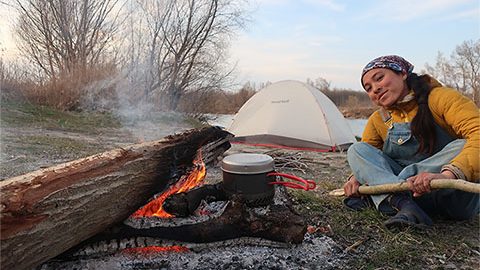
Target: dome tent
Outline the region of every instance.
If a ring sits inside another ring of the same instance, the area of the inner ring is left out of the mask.
[[[319,151],[333,151],[337,149],[345,149],[356,140],[346,120],[331,100],[319,90],[312,86],[298,81],[287,80],[271,84],[261,90],[253,96],[240,108],[228,130],[235,135],[233,142],[271,146],[299,148],[307,148]]]

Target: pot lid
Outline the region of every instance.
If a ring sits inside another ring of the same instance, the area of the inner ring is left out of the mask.
[[[270,172],[274,170],[274,161],[272,157],[268,155],[264,154],[240,153],[238,154],[233,154],[228,156],[223,159],[221,165],[221,169],[225,172],[240,174],[256,174]]]

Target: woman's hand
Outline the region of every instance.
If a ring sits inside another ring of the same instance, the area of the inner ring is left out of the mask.
[[[448,171],[444,171],[441,173],[433,173],[423,172],[411,177],[407,178],[407,183],[410,189],[413,193],[413,197],[418,197],[426,193],[429,193],[431,190],[430,186],[430,182],[434,179],[453,179],[456,177],[455,176],[452,172]]]
[[[345,196],[350,197],[357,197],[361,195],[358,193],[358,189],[360,185],[360,183],[356,180],[355,176],[352,175],[347,181],[344,185],[343,187],[345,195]]]

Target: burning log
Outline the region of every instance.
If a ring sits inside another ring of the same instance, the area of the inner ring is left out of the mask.
[[[116,234],[125,237],[143,236],[146,237],[159,237],[179,241],[200,243],[211,242],[242,237],[257,237],[279,242],[291,243],[296,244],[302,243],[306,232],[306,221],[288,205],[282,204],[274,204],[264,207],[252,208],[247,205],[240,197],[236,197],[224,204],[220,212],[202,222],[190,224],[181,224],[181,222],[176,226],[164,226],[152,224],[148,226],[137,228],[130,226],[123,226],[117,229]],[[129,220],[131,223],[136,221]]]
[[[235,195],[226,201],[225,193],[219,184],[205,185],[188,192],[171,195],[166,202],[168,206],[164,209],[172,209],[178,207],[184,209],[181,217],[177,216],[171,217],[149,215],[143,216],[139,213],[131,216],[122,224],[118,224],[108,230],[98,234],[57,257],[52,261],[73,261],[79,259],[86,259],[123,253],[127,250],[139,252],[161,250],[172,248],[184,251],[192,251],[197,252],[201,249],[214,246],[249,245],[282,248],[287,248],[303,242],[307,228],[305,220],[292,207],[290,198],[284,187],[277,187],[273,201],[268,206],[250,207],[241,195]],[[196,208],[192,213],[188,206]],[[140,212],[144,214],[146,210],[142,208]],[[201,198],[211,200],[207,202]],[[203,201],[198,205],[199,200]]]
[[[1,196],[0,202],[1,242],[1,269],[30,269],[49,259],[58,255],[85,240],[124,220],[146,202],[154,194],[160,191],[191,167],[199,149],[205,151],[206,162],[213,162],[222,153],[230,147],[228,140],[231,135],[227,132],[214,127],[209,127],[198,130],[193,130],[180,134],[166,137],[162,140],[134,145],[121,149],[117,149],[15,177],[0,182]]]
[[[255,207],[247,203],[241,194],[234,195],[226,206],[222,214],[216,218],[206,222],[199,226],[179,226],[175,231],[170,229],[168,234],[163,234],[171,239],[178,240],[198,242],[210,242],[237,237],[250,236],[259,237],[275,241],[298,244],[302,242],[306,231],[306,224],[303,218],[293,208],[289,197],[284,188],[277,188],[275,194],[277,198],[277,203],[272,203],[264,207],[259,206]],[[164,208],[178,217],[187,217],[195,213],[202,202],[223,201],[227,200],[228,196],[222,187],[222,183],[214,185],[206,185],[188,192],[176,194],[169,197],[164,204]],[[145,235],[160,235],[161,229],[157,227],[152,229]],[[146,232],[140,230],[134,235],[141,235]]]
[[[288,205],[284,204],[273,204],[262,207],[250,207],[243,201],[241,197],[234,196],[226,205],[221,215],[200,224],[187,225],[179,226],[172,228],[152,227],[147,230],[136,230],[136,234],[154,235],[158,235],[164,231],[168,231],[167,237],[174,240],[178,240],[194,242],[210,242],[241,237],[257,237],[279,242],[299,244],[303,241],[306,230],[306,221]]]

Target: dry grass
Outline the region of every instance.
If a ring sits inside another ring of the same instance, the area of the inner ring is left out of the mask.
[[[58,77],[36,81],[23,77],[19,77],[14,74],[9,73],[4,75],[2,79],[2,100],[14,100],[28,102],[32,104],[48,106],[54,108],[65,111],[69,111],[78,110],[85,96],[90,95],[89,85],[104,80],[113,76],[116,72],[114,67],[110,66],[104,66],[100,67],[85,70],[75,70],[69,73],[59,74]],[[113,85],[107,85],[94,90],[99,96],[96,98],[111,98],[115,97]]]
[[[155,107],[161,109],[164,101],[162,93],[158,91],[147,97],[145,90],[129,84],[127,80],[119,77],[117,68],[111,64],[107,64],[83,70],[73,70],[66,73],[62,73],[50,78],[41,78],[37,76],[38,72],[30,71],[19,65],[7,65],[0,60],[0,83],[2,100],[14,100],[28,102],[32,104],[48,106],[61,110],[68,111],[83,110],[83,109],[104,111],[113,109],[119,105],[119,95],[133,104],[138,104],[146,100]],[[204,89],[200,91],[192,91],[183,93],[177,110],[182,112],[193,113],[234,114],[241,108],[243,104],[258,91],[246,84],[237,91],[226,91],[215,89]],[[344,89],[327,90],[322,90],[339,108],[346,108],[350,110],[345,112],[345,116],[354,118],[365,117],[368,112],[372,112],[371,104],[366,94],[362,92]],[[116,92],[121,90],[121,94]]]

